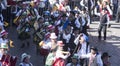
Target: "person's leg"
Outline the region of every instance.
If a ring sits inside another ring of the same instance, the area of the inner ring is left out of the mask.
[[[106,40],[107,29],[107,25],[106,25],[104,26],[103,27],[103,28],[104,40]]]
[[[113,14],[116,18],[115,14],[116,16],[117,12],[118,4],[113,4]]]
[[[116,22],[119,22],[120,14],[120,6],[117,11],[116,18]]]
[[[98,30],[98,39],[101,40],[101,32],[103,27],[100,23]]]

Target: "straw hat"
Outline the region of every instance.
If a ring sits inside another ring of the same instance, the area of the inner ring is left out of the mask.
[[[51,33],[50,36],[51,39],[56,39],[57,37],[55,33]]]

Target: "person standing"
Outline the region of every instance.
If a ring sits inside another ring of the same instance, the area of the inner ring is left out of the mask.
[[[120,22],[120,0],[118,0],[118,8],[116,16],[116,22]]]
[[[107,32],[106,33],[107,29],[107,25],[109,24],[109,17],[107,13],[107,11],[104,7],[101,12],[100,22],[99,25],[98,32],[99,36],[98,34],[98,39],[101,40],[101,32],[103,29],[104,39],[105,40],[106,40],[106,36]]]

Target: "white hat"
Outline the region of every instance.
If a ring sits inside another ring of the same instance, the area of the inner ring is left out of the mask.
[[[7,33],[4,29],[1,33],[1,36],[4,36],[8,34],[8,31]]]
[[[51,33],[50,38],[54,39],[58,38],[57,37],[55,33]]]
[[[26,53],[23,53],[21,56],[21,60],[23,63],[24,58],[28,57],[28,58],[32,57]]]
[[[5,43],[1,43],[0,46],[0,48],[4,49],[8,49],[8,45]]]

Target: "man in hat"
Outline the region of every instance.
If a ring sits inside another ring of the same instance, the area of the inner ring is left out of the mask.
[[[33,64],[29,61],[30,59],[30,55],[26,54],[28,53],[23,53],[21,56],[21,64],[20,62],[19,66],[33,66]]]
[[[15,56],[10,56],[12,55],[8,54],[8,51],[9,47],[8,49],[8,44],[4,43],[1,43],[0,46],[0,66],[5,66],[3,65],[7,66],[7,65],[11,66],[15,66],[16,65],[17,57]]]
[[[94,47],[91,47],[91,52],[87,54],[81,56],[80,58],[88,58],[89,60],[88,59],[88,64],[86,65],[91,66],[103,66],[103,63],[101,58],[101,54],[99,52],[98,54],[98,49]]]
[[[8,32],[7,32],[4,30],[2,30],[0,35],[1,39],[0,37],[0,43],[3,43],[10,44],[10,47],[15,47],[13,45],[13,41],[12,40],[8,40]]]
[[[79,55],[75,54],[71,57],[72,61],[72,62],[67,64],[66,66],[80,66],[80,64],[78,62],[78,56]]]
[[[84,7],[83,6],[81,13],[81,17],[82,29],[82,33],[86,34],[87,35],[88,35],[87,30],[89,28],[90,22],[90,17],[88,13],[87,14],[87,9]]]
[[[106,52],[104,52],[101,57],[103,62],[103,66],[111,66],[111,64],[109,60],[109,59],[111,56]]]
[[[50,50],[54,48],[57,44],[57,37],[55,33],[51,33],[49,37],[50,39],[50,41],[49,42],[45,42],[45,40],[43,44],[40,43],[40,47],[41,46],[45,49],[50,49]]]
[[[44,60],[43,61],[45,62],[46,57],[50,51],[55,49],[57,46],[57,37],[55,33],[51,33],[49,39],[50,37],[50,41],[49,42],[43,41],[42,41],[39,43],[40,47],[40,53],[43,57],[44,55]]]

